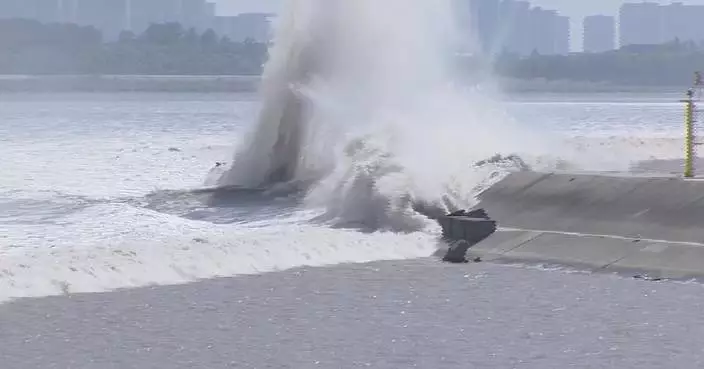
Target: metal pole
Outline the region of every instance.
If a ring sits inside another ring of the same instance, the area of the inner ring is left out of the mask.
[[[690,178],[694,177],[694,110],[693,91],[691,88],[687,93],[687,99],[684,100],[685,104],[685,162],[684,175],[686,178]]]

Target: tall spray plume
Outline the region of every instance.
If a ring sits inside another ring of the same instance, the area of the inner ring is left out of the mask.
[[[262,106],[257,123],[237,150],[232,166],[219,180],[219,185],[253,187],[292,186],[307,191],[307,205],[323,210],[319,220],[338,226],[348,226],[376,230],[415,231],[432,224],[428,218],[452,210],[473,206],[477,189],[495,179],[495,168],[477,168],[474,163],[498,153],[536,155],[543,146],[541,137],[514,124],[492,100],[473,89],[458,87],[453,69],[455,50],[466,41],[456,30],[451,0],[293,0],[287,2],[276,27],[276,35],[261,87]]]

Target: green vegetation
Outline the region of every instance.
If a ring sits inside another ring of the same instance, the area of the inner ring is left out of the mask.
[[[249,41],[233,42],[225,37],[220,37],[211,30],[199,33],[192,29],[187,30],[177,23],[153,24],[140,35],[123,32],[117,41],[105,42],[100,32],[94,28],[67,24],[43,24],[35,21],[14,19],[0,21],[0,75],[243,75],[256,76],[260,74],[267,57],[267,44]],[[578,53],[562,56],[533,54],[527,57],[504,55],[497,60],[493,68],[498,75],[519,80],[567,81],[639,86],[677,86],[690,85],[694,71],[704,70],[704,45],[688,42],[674,41],[663,45],[633,45],[617,50],[598,54]],[[483,65],[478,61],[462,58],[459,62],[469,71],[475,71]]]
[[[672,42],[660,45],[630,45],[617,50],[601,53],[576,53],[564,56],[543,56],[535,54],[525,58],[506,56],[500,59],[495,67],[500,75],[521,79],[530,79],[541,78],[549,81],[566,80],[584,82],[604,82],[622,85],[651,86],[681,86],[690,85],[693,81],[693,73],[704,69],[704,49],[701,45],[691,42],[680,42],[676,40]]]
[[[83,27],[71,24],[43,24],[32,20],[12,19],[0,21],[0,74],[26,74],[30,75],[63,74],[172,75],[260,75],[267,53],[267,45],[249,41],[239,43],[233,42],[226,37],[220,38],[211,29],[199,35],[194,29],[185,30],[178,23],[153,24],[139,36],[124,31],[117,42],[104,42],[101,33],[93,27]]]

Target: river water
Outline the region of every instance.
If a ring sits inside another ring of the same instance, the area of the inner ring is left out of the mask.
[[[653,282],[535,267],[480,264],[450,267],[431,257],[437,246],[437,227],[413,233],[366,232],[328,227],[311,221],[314,211],[284,199],[266,202],[256,197],[228,199],[215,208],[206,205],[199,190],[216,162],[228,162],[243,132],[256,120],[257,97],[249,94],[99,93],[93,94],[4,94],[0,106],[0,288],[0,356],[9,368],[172,368],[190,367],[297,368],[317,367],[598,368],[701,368],[703,353],[696,337],[700,336],[701,286],[693,283]],[[523,126],[561,136],[570,146],[606,157],[626,156],[634,160],[681,157],[682,108],[676,95],[627,94],[557,95],[513,95],[502,105]]]

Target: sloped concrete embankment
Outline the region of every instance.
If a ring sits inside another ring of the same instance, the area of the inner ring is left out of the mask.
[[[467,255],[488,260],[496,260],[552,263],[610,271],[636,271],[659,277],[670,278],[704,277],[704,181],[675,178],[635,177],[601,175],[519,172],[511,174],[480,195],[480,206],[497,225],[497,231],[470,248]],[[452,216],[441,219],[446,239],[468,239],[476,221],[462,216]]]

